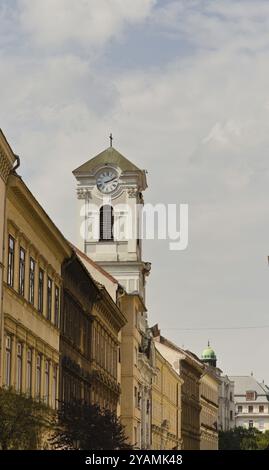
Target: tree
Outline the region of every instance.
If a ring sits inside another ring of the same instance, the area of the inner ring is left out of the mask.
[[[127,449],[131,447],[126,443],[126,437],[124,433],[124,429],[116,415],[109,410],[103,410],[97,405],[89,405],[79,401],[74,401],[70,403],[61,403],[60,408],[57,414],[57,423],[50,442],[53,448],[58,449],[102,450]]]
[[[265,449],[269,447],[269,430],[264,433],[253,427],[248,429],[241,427],[237,427],[228,431],[219,431],[219,450],[259,450]]]
[[[0,388],[0,446],[2,450],[19,449],[29,449],[33,450],[39,448],[42,432],[43,430],[49,426],[48,413],[48,409],[45,405],[40,403],[25,395],[16,393],[12,388],[8,389]]]
[[[269,432],[268,430],[263,433],[260,433],[257,438],[257,443],[258,449],[265,450],[269,450]]]

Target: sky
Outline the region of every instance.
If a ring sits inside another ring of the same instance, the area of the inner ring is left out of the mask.
[[[108,133],[113,132],[115,147],[138,166],[148,170],[148,188],[144,195],[147,203],[187,203],[189,207],[189,245],[185,251],[170,251],[167,240],[146,241],[144,248],[144,259],[152,263],[152,271],[147,284],[147,304],[150,324],[158,323],[164,336],[200,355],[209,339],[218,356],[218,364],[227,375],[249,375],[252,371],[257,379],[269,382],[268,355],[269,313],[269,270],[267,262],[269,251],[269,158],[269,0],[130,0],[0,0],[0,125],[13,149],[21,158],[20,173],[36,197],[68,239],[77,242],[75,181],[71,171],[109,145]]]

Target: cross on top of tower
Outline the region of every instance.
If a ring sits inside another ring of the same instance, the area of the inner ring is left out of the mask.
[[[110,147],[112,147],[113,137],[111,132],[109,137],[110,139]]]

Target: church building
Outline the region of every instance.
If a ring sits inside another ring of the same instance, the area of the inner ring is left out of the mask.
[[[151,445],[151,410],[152,406],[151,389],[152,380],[155,373],[154,362],[154,349],[151,332],[148,326],[145,293],[146,278],[149,274],[151,265],[142,259],[142,244],[140,236],[142,220],[141,209],[143,205],[143,192],[147,188],[146,171],[140,169],[115,149],[112,145],[112,136],[110,136],[110,146],[105,150],[76,169],[73,173],[77,181],[77,189],[79,221],[79,239],[78,243],[80,250],[116,279],[122,288],[121,293],[118,297],[118,305],[127,319],[127,323],[123,328],[121,334],[121,347],[119,352],[121,364],[121,387],[120,410],[121,419],[130,443],[136,448],[150,449]]]

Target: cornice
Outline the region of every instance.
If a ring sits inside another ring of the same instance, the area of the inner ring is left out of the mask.
[[[4,181],[6,183],[10,172],[16,159],[16,158],[3,133],[0,128],[0,175]]]
[[[17,206],[19,204],[23,207],[24,211],[26,210],[33,221],[38,227],[39,231],[45,239],[56,245],[58,249],[58,253],[61,257],[61,263],[65,257],[66,258],[71,256],[72,250],[69,244],[63,235],[50,218],[42,207],[35,198],[21,178],[14,174],[12,174],[9,179],[8,186],[8,191],[7,198],[12,198],[12,202]]]

